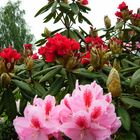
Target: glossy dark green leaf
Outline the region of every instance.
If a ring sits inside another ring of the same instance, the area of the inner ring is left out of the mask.
[[[47,73],[52,70],[54,69],[61,68],[62,68],[62,65],[58,65],[54,66],[47,68],[35,73],[32,77],[35,78],[36,76],[40,76]]]
[[[128,26],[137,31],[140,32],[140,27],[132,25],[128,25]]]
[[[78,41],[79,41],[79,38],[75,32],[71,30],[69,30],[69,37]]]
[[[52,13],[56,11],[58,3],[59,2],[55,1],[52,6],[51,13],[52,11]]]
[[[71,94],[74,89],[75,87],[76,78],[74,74],[70,72],[68,72],[67,75],[69,88],[69,91]]]
[[[62,77],[57,77],[59,78],[55,78],[57,79],[52,83],[48,92],[48,94],[53,95],[53,96],[57,95],[62,87],[64,82],[64,78]]]
[[[41,14],[42,14],[50,9],[54,2],[51,2],[49,3],[43,7],[36,13],[35,17]]]
[[[134,87],[136,85],[140,83],[140,69],[139,69],[136,71],[135,72],[132,76],[131,80],[130,87]]]
[[[132,107],[135,107],[140,109],[140,101],[132,99],[128,97],[122,97],[120,98],[123,103],[127,104]]]
[[[57,29],[51,32],[51,36],[52,36],[56,33],[63,29],[64,28],[61,28]]]
[[[34,43],[37,45],[35,46],[40,46],[46,43],[46,39],[45,38],[43,39],[38,40],[38,42]]]
[[[81,17],[83,17],[81,12],[79,12],[78,16],[78,20],[80,24],[81,23],[83,22],[83,18]]]
[[[85,42],[85,37],[77,30],[73,30],[80,39],[84,42]]]
[[[71,7],[70,8],[69,4],[62,2],[61,1],[60,6],[65,9],[70,9]]]
[[[39,83],[45,82],[46,81],[50,79],[54,76],[60,71],[62,67],[58,67],[54,69],[45,74],[39,81]]]
[[[90,19],[89,21],[85,16],[82,16],[83,20],[88,24],[92,26],[93,26],[91,22],[90,23]]]
[[[63,15],[63,13],[59,13],[56,18],[55,17],[54,23],[56,23],[61,20],[61,19]]]
[[[55,14],[53,11],[53,13],[51,12],[52,13],[48,14],[49,15],[44,18],[44,23],[45,23],[51,20]]]
[[[123,108],[119,107],[117,110],[118,116],[119,116],[121,121],[124,128],[128,131],[130,130],[131,122],[131,120],[128,112],[126,112],[128,111]]]
[[[39,83],[35,81],[34,84],[34,88],[36,89],[39,96],[42,97],[47,94],[47,92],[44,87],[45,86],[43,86]]]
[[[79,10],[79,8],[76,3],[72,3],[70,6],[73,13],[78,14]]]
[[[26,99],[22,97],[23,98],[20,98],[19,111],[22,115],[27,104],[27,100]]]

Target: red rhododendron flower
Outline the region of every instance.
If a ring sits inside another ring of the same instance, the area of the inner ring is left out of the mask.
[[[114,14],[118,17],[121,18],[122,18],[122,13],[118,11]]]
[[[0,57],[2,57],[5,61],[7,63],[13,63],[19,60],[21,56],[20,53],[19,53],[14,49],[11,47],[7,48],[3,49],[4,50],[0,53]]]
[[[38,57],[37,53],[36,53],[32,55],[32,58],[36,60],[37,59],[39,59],[39,55]]]
[[[119,10],[120,8],[120,11],[128,9],[128,7],[125,2],[122,2],[118,7]]]
[[[32,44],[25,44],[23,45],[25,49],[33,50],[32,49]]]
[[[88,48],[87,49],[89,50],[93,47],[101,49],[108,50],[108,46],[106,45],[105,44],[103,40],[101,40],[103,39],[97,36],[98,37],[89,37],[89,36],[85,38],[85,42],[88,44]]]
[[[80,45],[76,40],[67,38],[66,36],[62,36],[61,34],[57,33],[54,37],[46,39],[48,40],[48,41],[45,46],[40,48],[38,52],[38,53],[44,57],[45,57],[46,61],[47,62],[51,62],[55,61],[55,58],[58,57],[63,57],[65,55],[70,55],[74,53],[74,51],[78,50],[80,49]]]
[[[90,63],[90,51],[87,51],[85,55],[83,56],[81,60],[81,64],[85,65]]]
[[[88,0],[82,0],[82,4],[85,5],[89,4],[88,3]]]

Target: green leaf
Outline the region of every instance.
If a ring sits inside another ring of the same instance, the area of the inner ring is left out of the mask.
[[[58,93],[62,87],[64,82],[64,78],[62,77],[57,77],[59,78],[55,78],[57,79],[52,83],[48,92],[47,93],[54,96],[58,94]]]
[[[118,29],[123,28],[121,27],[125,24],[123,23],[125,22],[121,21],[117,23],[114,29]]]
[[[7,90],[3,93],[3,97],[4,107],[6,110],[6,114],[7,114],[9,119],[12,120],[16,117],[17,113],[17,111],[15,99],[12,93],[13,92],[11,92],[8,90]]]
[[[69,30],[69,34],[70,38],[75,39],[77,41],[79,41],[79,38],[75,32],[71,30]]]
[[[62,2],[61,1],[60,6],[65,9],[70,9],[71,8],[69,4]]]
[[[134,87],[136,85],[140,83],[140,69],[138,69],[132,76],[130,84],[130,87]]]
[[[79,12],[78,16],[78,20],[80,24],[81,23],[83,22],[83,18],[81,17],[83,17],[81,12]]]
[[[43,45],[46,41],[46,38],[42,39],[41,39],[35,42],[36,45],[39,46]]]
[[[85,38],[78,30],[74,30],[74,31],[79,38],[84,42],[85,42]]]
[[[39,81],[39,83],[44,82],[50,79],[54,76],[60,71],[62,67],[58,67],[54,69],[45,74]]]
[[[42,14],[50,9],[54,2],[51,2],[49,3],[43,7],[36,13],[35,17],[41,14]]]
[[[60,28],[51,32],[51,36],[52,36],[56,33],[63,29],[64,28]]]
[[[60,19],[61,21],[61,19],[63,15],[62,11],[61,14],[60,12],[56,18],[55,17],[54,23],[57,23]]]
[[[122,102],[131,106],[132,107],[140,108],[140,101],[135,100],[127,97],[122,97],[120,98]]]
[[[52,14],[52,11],[49,15],[44,18],[44,23],[45,23],[51,20],[55,14],[54,11]]]
[[[79,3],[80,2],[76,2],[76,3],[81,11],[87,13],[87,11],[91,11],[92,10],[88,7]]]
[[[67,75],[68,80],[69,90],[70,94],[74,89],[75,87],[76,78],[74,74],[70,72],[68,72]]]
[[[27,104],[27,100],[22,97],[20,98],[19,111],[22,115]]]
[[[62,68],[62,65],[58,65],[51,67],[47,68],[35,73],[32,77],[35,78],[36,76],[40,76],[47,73],[48,72],[54,69],[61,68]]]
[[[35,90],[29,86],[30,85],[22,81],[17,80],[13,79],[15,80],[11,80],[16,84],[17,88],[18,86],[20,90],[21,88],[21,92],[22,91],[26,94],[27,94],[32,97],[34,97],[36,94]]]
[[[36,89],[39,96],[42,97],[45,95],[46,95],[47,92],[43,86],[39,83],[35,81],[34,84],[34,88]]]
[[[132,25],[128,25],[128,26],[137,31],[140,32],[140,27]]]
[[[78,14],[79,10],[79,8],[76,3],[71,3],[73,4],[70,4],[71,9],[73,13]]]
[[[102,76],[102,75],[94,72],[93,74],[93,72],[89,72],[83,68],[78,68],[80,69],[76,69],[72,71],[73,73],[86,78],[92,79],[97,78],[101,78]]]
[[[128,111],[123,108],[120,108],[120,106],[117,110],[118,115],[120,118],[123,126],[128,132],[130,130],[131,122],[131,120],[128,112],[126,112]]]
[[[52,6],[52,10],[51,11],[52,13],[56,11],[57,6],[58,2],[56,1],[55,1]]]
[[[91,22],[84,16],[82,16],[83,20],[88,24],[92,26],[93,26]]]

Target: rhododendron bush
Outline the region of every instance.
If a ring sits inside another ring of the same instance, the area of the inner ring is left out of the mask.
[[[42,38],[35,43],[38,47],[38,52],[34,53],[32,44],[23,44],[23,52],[18,52],[11,46],[0,50],[0,140],[56,140],[135,140],[140,139],[140,55],[140,9],[136,12],[130,9],[126,2],[119,4],[114,16],[116,16],[117,21],[115,25],[111,25],[111,19],[105,14],[104,21],[105,27],[100,29],[96,29],[86,15],[91,10],[88,6],[88,0],[48,0],[45,6],[38,11],[35,16],[43,14],[45,23],[52,21],[56,24],[60,21],[64,27],[51,31],[47,27],[42,34]],[[82,28],[80,23],[89,24],[89,31]]]

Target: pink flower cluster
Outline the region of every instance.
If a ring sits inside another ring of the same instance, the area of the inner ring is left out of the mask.
[[[24,117],[18,117],[14,120],[14,124],[15,128],[20,140],[49,140],[54,137],[58,140],[64,140],[63,135],[65,135],[72,140],[111,140],[111,135],[115,133],[121,125],[119,118],[116,115],[114,106],[111,102],[111,93],[103,95],[103,89],[94,81],[93,83],[85,85],[80,85],[76,84],[76,88],[71,95],[67,94],[61,102],[60,105],[55,105],[56,102],[54,97],[48,95],[44,100],[40,98],[34,98],[33,105],[29,104],[26,107],[24,113]]]

